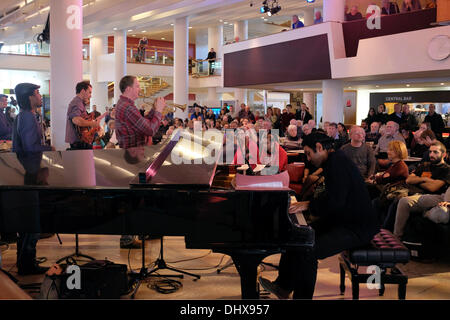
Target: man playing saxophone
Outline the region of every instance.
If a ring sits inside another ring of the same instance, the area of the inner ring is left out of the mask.
[[[153,135],[158,131],[161,121],[163,117],[162,113],[166,105],[165,100],[161,97],[156,99],[153,109],[146,115],[142,116],[139,110],[135,105],[135,100],[139,97],[140,91],[140,85],[138,79],[134,76],[127,75],[121,79],[119,86],[122,94],[116,105],[116,115],[115,122],[117,139],[121,148],[127,149],[126,152],[142,152],[145,145],[149,144]],[[136,249],[141,247],[141,243],[136,240],[135,236],[127,235],[122,235],[120,242],[120,247],[126,249]]]

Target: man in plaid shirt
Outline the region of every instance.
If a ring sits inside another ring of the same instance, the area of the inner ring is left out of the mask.
[[[140,90],[139,80],[133,76],[124,76],[119,83],[122,94],[116,105],[116,117],[115,121],[116,129],[116,133],[120,148],[131,148],[146,145],[148,140],[158,131],[162,118],[162,112],[166,104],[162,97],[157,98],[155,105],[155,109],[152,109],[148,115],[143,117],[137,107],[135,106],[134,101],[138,98]]]
[[[162,97],[157,98],[155,105],[155,109],[150,111],[148,115],[143,117],[133,102],[139,97],[140,87],[138,79],[133,76],[126,76],[121,79],[119,86],[122,94],[116,105],[115,123],[117,139],[121,148],[132,150],[136,148],[145,146],[151,137],[158,132],[162,118],[162,112],[166,105]],[[136,249],[141,248],[141,243],[136,240],[134,235],[122,235],[120,241],[120,247],[124,249]]]

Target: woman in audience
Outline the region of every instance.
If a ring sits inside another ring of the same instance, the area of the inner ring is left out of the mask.
[[[342,123],[338,123],[337,127],[338,129],[339,136],[341,137],[342,141],[348,142],[349,138],[346,126]]]
[[[408,167],[403,160],[407,158],[408,154],[406,146],[403,142],[396,140],[389,142],[387,153],[391,164],[387,170],[383,172],[380,172],[373,176],[369,179],[373,184],[383,185],[400,181],[407,179],[409,174]]]
[[[368,128],[370,128],[371,124],[377,120],[376,113],[376,112],[375,108],[371,107],[370,108],[367,117],[367,118],[363,120],[366,122]]]
[[[384,104],[380,104],[378,107],[378,111],[376,115],[375,116],[375,120],[376,122],[380,122],[382,124],[386,124],[388,116],[385,112],[386,112],[386,107]]]

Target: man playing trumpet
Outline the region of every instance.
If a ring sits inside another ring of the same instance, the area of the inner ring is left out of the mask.
[[[134,103],[139,96],[140,90],[140,85],[138,79],[134,76],[129,76],[127,75],[121,79],[119,86],[122,94],[116,105],[116,133],[120,148],[125,148],[137,147],[146,145],[149,140],[158,130],[163,117],[162,113],[166,105],[165,100],[161,97],[157,98],[154,104],[154,108],[147,114],[143,117]]]
[[[128,149],[130,151],[135,151],[142,148],[150,142],[153,135],[155,135],[159,129],[161,121],[163,117],[162,113],[166,105],[164,98],[160,97],[156,99],[153,109],[143,117],[135,104],[135,100],[139,97],[140,89],[139,81],[136,77],[127,75],[121,79],[119,86],[122,94],[116,105],[116,113],[115,118],[116,134],[120,148]],[[126,249],[136,249],[141,247],[141,243],[136,240],[134,236],[128,235],[122,235],[120,242],[120,247]]]

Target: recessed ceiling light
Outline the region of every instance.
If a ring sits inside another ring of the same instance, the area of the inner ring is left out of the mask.
[[[94,35],[89,35],[88,38],[92,38],[93,36]]]
[[[190,29],[192,29],[191,25],[189,28]]]
[[[377,88],[379,88],[379,85],[376,85]]]
[[[145,30],[143,31],[141,32],[143,33],[148,32]]]
[[[164,36],[163,38],[162,36],[161,40],[165,40]]]
[[[220,21],[219,19],[219,22],[223,22],[222,18]]]
[[[224,24],[228,24],[229,23],[225,21]]]
[[[172,23],[169,25],[174,26],[174,24]]]
[[[441,86],[445,85],[445,83],[440,83]]]
[[[130,29],[129,28],[128,32],[132,32],[134,30]]]
[[[406,84],[407,87],[410,87],[410,84]]]
[[[115,27],[112,29],[115,31],[118,29]]]
[[[136,34],[131,35],[134,37],[136,37]]]

